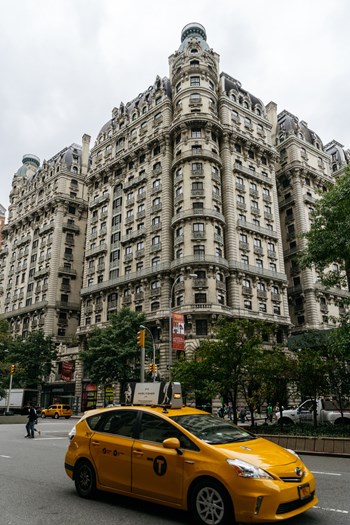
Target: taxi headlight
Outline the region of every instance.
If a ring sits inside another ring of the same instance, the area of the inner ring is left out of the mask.
[[[299,455],[292,449],[288,449],[290,448],[286,449],[287,451],[291,453],[299,459],[301,459]]]
[[[268,473],[264,470],[249,463],[238,459],[227,459],[227,463],[234,468],[238,476],[247,478],[262,479],[268,479],[273,480],[274,478]]]

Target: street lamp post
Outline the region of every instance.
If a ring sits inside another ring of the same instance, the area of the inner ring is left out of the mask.
[[[150,329],[147,327],[143,325],[140,325],[139,328],[142,329],[147,330],[150,335],[151,335],[153,348],[153,366],[154,368],[156,364],[155,361],[155,344],[154,337]],[[153,382],[155,382],[155,380],[156,374],[155,369],[152,374],[153,378]]]
[[[177,276],[172,285],[169,298],[169,352],[169,375],[171,374],[171,370],[173,361],[172,348],[172,301],[173,293],[175,286],[180,279],[183,278],[183,274],[181,274]],[[198,274],[192,273],[188,275],[191,278],[196,278]]]

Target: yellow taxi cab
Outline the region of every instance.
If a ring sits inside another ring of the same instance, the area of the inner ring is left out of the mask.
[[[121,406],[94,410],[85,413],[69,434],[70,441],[65,458],[65,471],[74,482],[77,493],[84,498],[90,498],[99,490],[130,496],[171,507],[190,511],[196,522],[202,525],[223,525],[239,522],[254,523],[280,521],[297,515],[313,507],[318,501],[315,492],[315,481],[313,475],[296,454],[265,439],[258,437],[228,421],[195,408],[183,406],[179,383],[128,383],[122,394]]]
[[[69,405],[65,404],[54,404],[47,407],[49,408],[43,409],[41,410],[41,414],[40,414],[42,418],[49,417],[51,417],[57,419],[60,417],[64,417],[68,420],[72,415],[72,409]]]

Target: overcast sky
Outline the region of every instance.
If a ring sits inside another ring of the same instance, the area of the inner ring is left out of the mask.
[[[199,22],[206,28],[208,45],[220,55],[220,70],[239,80],[244,88],[267,104],[271,100],[277,103],[279,112],[285,109],[308,123],[309,127],[319,135],[324,144],[334,139],[350,149],[350,117],[349,0],[218,0],[175,0],[171,2],[164,0],[0,0],[0,134],[0,203],[7,208],[13,175],[22,164],[23,154],[36,154],[41,160],[48,159],[73,142],[80,144],[83,133],[91,135],[93,143],[102,125],[111,118],[112,108],[131,100],[150,86],[157,76],[168,76],[168,57],[179,47],[182,27],[191,22]]]

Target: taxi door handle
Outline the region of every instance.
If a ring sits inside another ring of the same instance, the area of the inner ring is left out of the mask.
[[[133,450],[133,454],[137,455],[138,456],[142,456],[144,455],[143,451],[139,450]]]
[[[91,444],[93,445],[91,446],[98,446],[101,444],[99,443],[101,442],[97,441],[92,440]]]

